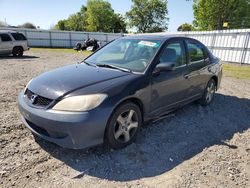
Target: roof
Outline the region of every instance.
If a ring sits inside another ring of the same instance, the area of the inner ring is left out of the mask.
[[[123,38],[132,39],[146,39],[151,40],[149,39],[154,40],[166,40],[172,37],[173,36],[161,35],[147,35],[140,34],[138,35],[132,35],[126,36]]]
[[[165,41],[171,38],[182,38],[191,39],[182,35],[171,35],[167,34],[169,35],[155,34],[139,34],[137,35],[128,35],[123,38],[128,39],[136,39],[157,40]]]
[[[17,31],[9,30],[0,30],[0,33],[19,33]]]

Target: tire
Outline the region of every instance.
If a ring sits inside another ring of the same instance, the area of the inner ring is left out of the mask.
[[[12,53],[14,57],[22,57],[23,55],[23,48],[21,47],[14,47],[13,52]]]
[[[81,43],[77,43],[74,49],[78,51],[82,50],[81,49]]]
[[[132,143],[136,138],[138,132],[142,124],[142,117],[141,112],[138,106],[132,102],[128,102],[121,105],[115,110],[111,116],[106,128],[104,141],[105,139],[105,144],[114,149],[120,149],[125,147]]]
[[[199,99],[199,103],[203,106],[206,106],[210,104],[213,100],[216,89],[216,83],[214,79],[210,79],[206,87],[200,100]]]

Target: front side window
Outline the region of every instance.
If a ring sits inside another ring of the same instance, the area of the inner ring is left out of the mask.
[[[160,57],[160,63],[175,63],[175,65],[176,67],[181,66],[186,64],[185,51],[182,42],[173,42],[168,45],[163,52]]]
[[[85,60],[85,62],[90,63],[92,63],[98,65],[102,64],[106,64],[122,68],[127,69],[134,72],[144,72],[146,68],[151,61],[154,56],[159,49],[161,45],[161,41],[156,40],[130,39],[119,39],[112,42],[98,51],[94,54]]]
[[[187,41],[187,44],[189,56],[190,63],[203,61],[206,58],[204,52],[203,47],[197,43],[192,41]]]
[[[16,41],[18,41],[27,40],[25,36],[23,34],[19,33],[11,33],[11,34]]]
[[[5,42],[12,41],[9,35],[7,34],[0,34],[0,35],[2,42]]]

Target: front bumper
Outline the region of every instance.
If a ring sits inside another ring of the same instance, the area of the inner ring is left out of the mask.
[[[66,148],[80,149],[96,145],[103,143],[104,134],[106,125],[109,117],[111,113],[111,109],[104,109],[100,108],[92,110],[89,112],[68,112],[43,109],[36,108],[29,106],[26,101],[22,91],[18,97],[18,105],[22,118],[23,123],[34,133],[40,137],[44,139]]]

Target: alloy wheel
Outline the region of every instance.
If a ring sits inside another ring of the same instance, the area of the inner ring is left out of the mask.
[[[210,103],[212,101],[215,91],[215,86],[214,82],[209,82],[211,83],[207,86],[206,101],[208,103]]]
[[[139,123],[138,121],[138,117],[137,113],[134,110],[130,109],[132,110],[128,110],[120,114],[117,119],[114,128],[115,126],[114,132],[114,136],[117,141],[123,143],[129,142],[134,136],[138,127]]]

